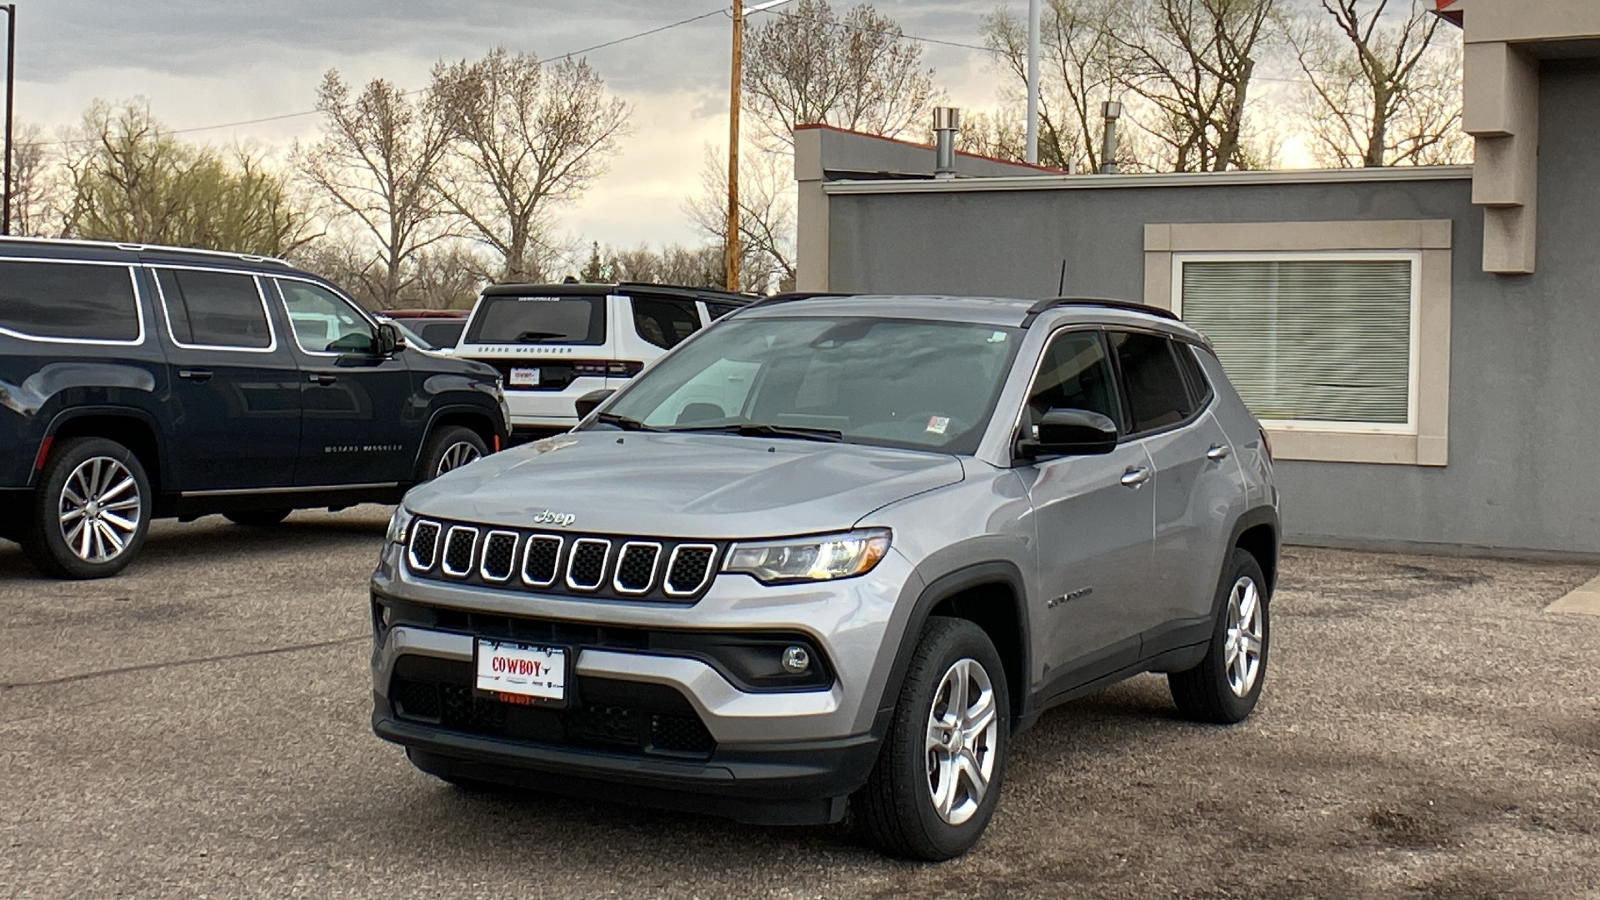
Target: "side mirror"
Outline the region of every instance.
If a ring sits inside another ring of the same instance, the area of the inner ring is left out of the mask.
[[[375,355],[387,356],[406,348],[406,343],[404,337],[393,323],[385,322],[379,324],[375,337]]]
[[[585,394],[574,400],[579,420],[586,418],[600,405],[614,393],[615,389],[599,389]]]
[[[1025,456],[1054,455],[1101,455],[1111,452],[1117,445],[1119,436],[1116,424],[1109,418],[1099,413],[1076,409],[1050,409],[1038,425],[1038,436],[1036,440],[1023,440],[1018,448]]]

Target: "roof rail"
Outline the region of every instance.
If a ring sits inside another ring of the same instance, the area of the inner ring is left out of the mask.
[[[846,297],[859,296],[855,292],[830,292],[826,291],[812,292],[795,292],[779,293],[757,299],[745,308],[752,308],[815,298]]]
[[[695,287],[683,285],[637,282],[619,282],[614,286],[618,288],[657,289],[671,289],[689,291],[699,294],[713,294],[733,300],[748,303],[758,302],[761,298],[755,294],[710,287]]]
[[[1060,297],[1041,300],[1031,306],[1024,317],[1021,327],[1027,328],[1042,314],[1049,310],[1067,306],[1082,306],[1114,309],[1147,314],[1175,321],[1181,321],[1178,316],[1168,310],[1136,302],[1117,299]]]
[[[129,242],[117,242],[81,239],[0,235],[0,242],[15,243],[36,243],[114,249],[132,252],[157,251],[236,259],[248,262],[269,262],[291,267],[291,263],[278,257],[196,248]]]

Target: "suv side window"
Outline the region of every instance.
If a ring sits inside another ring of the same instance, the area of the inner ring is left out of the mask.
[[[1139,434],[1178,424],[1189,418],[1195,409],[1170,341],[1166,338],[1146,333],[1110,331],[1108,336],[1122,373],[1129,413],[1132,421],[1132,433]]]
[[[1196,349],[1187,343],[1174,341],[1173,348],[1189,384],[1191,396],[1197,409],[1203,407],[1210,402],[1214,392],[1204,373],[1203,369],[1195,355]]]
[[[277,279],[298,345],[307,353],[371,353],[374,345],[374,331],[370,322],[347,301],[330,291],[312,283],[285,279]]]
[[[1030,418],[1024,425],[1035,427],[1049,409],[1075,409],[1099,413],[1118,423],[1122,420],[1115,393],[1115,381],[1100,331],[1069,331],[1056,336],[1045,351],[1038,374],[1029,394],[1028,407]]]
[[[159,268],[154,270],[172,339],[181,346],[197,346],[242,349],[270,349],[273,345],[273,337],[256,279],[250,275],[212,271]]]
[[[113,265],[23,261],[0,261],[0,329],[24,336],[61,340],[84,340],[138,343],[142,338],[142,323],[129,266],[122,264]]]
[[[707,300],[704,302],[710,318],[714,321],[723,317],[743,307],[737,304]]]
[[[701,326],[693,303],[655,298],[631,297],[636,332],[646,341],[664,349],[670,349],[694,333]]]

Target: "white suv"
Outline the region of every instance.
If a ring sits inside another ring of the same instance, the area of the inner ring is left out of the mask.
[[[579,422],[576,400],[591,391],[618,388],[659,356],[711,322],[755,300],[751,295],[649,284],[570,284],[556,285],[504,284],[486,288],[474,307],[454,356],[490,364],[502,372],[514,431],[534,437],[567,430]]]

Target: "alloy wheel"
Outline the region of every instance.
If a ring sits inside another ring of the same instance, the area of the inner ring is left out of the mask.
[[[449,446],[441,455],[439,464],[435,473],[436,477],[477,460],[483,456],[478,448],[468,441],[459,441]]]
[[[107,563],[123,553],[138,531],[143,515],[143,504],[137,481],[127,466],[115,458],[97,455],[79,464],[66,479],[59,498],[58,520],[66,545],[77,558],[92,564]]]
[[[1224,658],[1229,686],[1236,696],[1243,697],[1250,693],[1259,675],[1264,639],[1263,622],[1260,593],[1255,580],[1247,576],[1238,579],[1229,594],[1227,627],[1224,643]]]
[[[935,693],[927,724],[926,750],[928,790],[937,814],[948,825],[962,825],[976,813],[989,789],[994,772],[999,727],[992,681],[983,666],[970,657],[956,661],[946,672]]]

